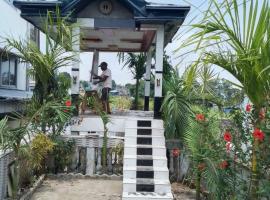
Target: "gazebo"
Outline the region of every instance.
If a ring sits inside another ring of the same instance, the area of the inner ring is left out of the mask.
[[[122,200],[143,200],[147,199],[172,200],[173,198],[169,180],[163,123],[160,110],[163,98],[162,93],[163,65],[164,47],[173,40],[172,39],[184,21],[190,7],[167,4],[156,4],[147,2],[144,0],[74,0],[52,1],[14,1],[14,5],[21,10],[21,16],[42,31],[42,17],[46,16],[48,11],[55,11],[56,7],[60,8],[61,15],[68,16],[71,23],[76,23],[79,25],[74,31],[74,45],[73,49],[78,52],[94,52],[93,70],[96,74],[98,70],[98,57],[99,52],[145,52],[147,56],[145,79],[145,101],[144,110],[149,111],[150,81],[153,54],[155,51],[155,69],[154,116],[148,112],[129,113],[125,116],[111,116],[111,122],[108,126],[109,136],[107,147],[111,148],[119,143],[119,138],[124,145],[123,184]],[[97,172],[101,165],[101,150],[103,138],[104,127],[99,117],[95,116],[84,116],[83,118],[75,117],[70,128],[71,134],[65,134],[63,137],[75,139],[76,143],[76,152],[82,147],[86,149],[87,155],[86,174],[92,175]],[[73,99],[77,99],[79,95],[80,77],[79,79],[80,66],[80,62],[74,62],[72,68],[72,83],[71,94]],[[111,167],[112,157],[110,153],[107,160],[109,167]],[[122,137],[115,137],[115,134],[109,133],[122,133]],[[76,158],[80,157],[78,153],[74,153]]]
[[[42,17],[46,15],[48,10],[54,11],[58,6],[62,15],[69,15],[70,21],[80,25],[74,32],[75,38],[78,42],[73,49],[83,52],[146,52],[148,57],[147,62],[147,67],[145,77],[145,101],[144,110],[149,111],[150,80],[151,70],[152,52],[155,51],[155,80],[154,103],[154,118],[160,118],[161,114],[160,110],[162,102],[162,89],[163,61],[164,47],[173,40],[172,39],[184,21],[186,16],[190,9],[188,6],[180,6],[169,4],[158,4],[146,2],[145,0],[81,0],[43,1],[39,0],[35,1],[14,1],[14,5],[21,10],[21,16],[42,31]],[[79,78],[80,64],[79,62],[72,65],[72,95],[75,100],[79,93]],[[93,72],[97,72],[97,65],[95,65]],[[78,38],[80,34],[82,38]]]

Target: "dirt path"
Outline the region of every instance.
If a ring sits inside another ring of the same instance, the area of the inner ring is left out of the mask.
[[[175,199],[176,200],[195,200],[196,194],[195,195],[195,190],[193,190],[179,183],[173,183],[172,185],[172,189]]]
[[[101,180],[79,179],[79,180],[76,179],[72,180],[45,180],[40,188],[39,187],[30,200],[121,200],[122,188],[122,181]]]
[[[45,180],[41,186],[34,194],[31,200],[121,200],[122,190],[122,181],[105,180],[83,179],[75,179],[65,180],[59,179],[61,180]],[[195,191],[190,189],[183,185],[178,183],[172,183],[172,190],[174,194],[175,200],[195,200]]]

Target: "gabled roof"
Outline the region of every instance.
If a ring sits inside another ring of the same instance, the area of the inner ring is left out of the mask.
[[[92,1],[90,0],[68,0],[63,2],[63,11],[66,12],[74,11],[76,13],[78,12]],[[119,1],[122,2],[124,4],[135,13],[138,13],[142,15],[146,15],[145,8],[146,2],[143,0],[123,0]]]
[[[144,0],[118,0],[122,3],[133,12],[135,20],[140,21],[146,21],[149,23],[153,22],[154,23],[159,23],[157,22],[164,23],[179,20],[183,21],[191,8],[188,6],[181,6],[170,4],[156,4],[150,3]],[[43,1],[37,0],[39,1],[14,0],[14,5],[22,11],[22,16],[29,16],[40,15],[44,14],[49,10],[58,6],[60,9],[62,14],[66,15],[71,12],[76,16],[76,14],[93,0],[73,0]]]
[[[165,24],[165,45],[167,45],[172,39],[181,25],[184,21],[190,9],[190,6],[182,6],[170,4],[157,4],[148,2],[144,0],[118,0],[118,2],[128,9],[132,13],[132,18],[126,23],[134,24],[134,31],[136,31],[138,27],[144,27],[140,25],[152,25]],[[45,17],[48,11],[54,11],[57,6],[60,10],[62,15],[69,17],[70,22],[76,22],[77,15],[91,3],[97,0],[66,0],[44,1],[38,0],[34,1],[20,0],[15,0],[14,5],[21,10],[21,16],[35,26],[42,30],[42,24],[41,17]],[[102,28],[111,28],[106,26],[108,26],[114,23],[113,20],[115,19],[107,18],[103,20]],[[116,24],[120,27],[125,24],[121,21],[119,19],[118,23],[122,25]],[[99,19],[98,17],[94,21],[98,23]],[[94,28],[101,28],[98,26]]]

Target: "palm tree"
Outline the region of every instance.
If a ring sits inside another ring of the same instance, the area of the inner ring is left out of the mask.
[[[67,17],[62,17],[58,8],[55,12],[48,11],[47,14],[46,20],[44,20],[44,31],[46,38],[46,52],[44,53],[40,50],[38,45],[30,41],[21,40],[17,41],[16,39],[10,38],[5,39],[7,45],[5,47],[6,52],[12,50],[16,50],[18,56],[25,62],[29,63],[31,67],[28,72],[31,77],[35,80],[36,84],[34,89],[33,96],[40,105],[42,105],[46,102],[52,100],[59,99],[59,90],[62,90],[61,85],[59,85],[60,81],[57,81],[57,71],[59,68],[69,66],[73,62],[77,61],[75,58],[75,52],[66,55],[66,50],[71,50],[73,42],[78,42],[71,39],[75,36],[72,33],[73,28],[75,28],[75,25],[70,25],[67,21]],[[42,126],[42,130],[45,134],[46,130],[46,125],[44,122]]]
[[[213,64],[222,67],[232,74],[241,84],[241,86],[254,106],[254,114],[256,118],[253,122],[253,127],[260,127],[259,113],[261,108],[264,107],[269,99],[270,89],[270,75],[269,71],[270,67],[270,59],[269,55],[270,49],[270,9],[268,0],[250,0],[252,1],[243,0],[241,4],[236,0],[224,0],[221,4],[214,0],[210,0],[210,5],[203,20],[199,23],[192,26],[199,30],[190,37],[182,47],[197,44],[196,51],[203,50],[203,61],[208,64]],[[258,157],[259,141],[255,139],[252,143],[251,168],[251,188],[250,199],[258,199],[258,189],[259,185],[258,176]]]
[[[19,153],[21,149],[23,141],[27,145],[30,140],[31,136],[35,135],[39,129],[37,129],[35,125],[36,121],[37,121],[43,117],[42,115],[47,112],[53,110],[56,112],[63,121],[66,121],[69,115],[63,111],[67,108],[58,103],[52,102],[48,102],[37,108],[39,109],[27,110],[26,115],[22,115],[18,113],[14,113],[15,117],[13,119],[17,120],[19,125],[15,128],[9,128],[7,123],[8,121],[8,117],[3,118],[0,122],[0,149],[6,151],[11,149],[14,153],[14,175],[12,185],[12,198],[17,199],[18,186],[19,180]],[[33,105],[34,102],[31,102],[28,104]]]
[[[136,81],[135,98],[135,110],[139,109],[138,108],[138,104],[139,94],[138,95],[139,87],[139,82],[140,80],[143,76],[145,72],[146,64],[146,55],[143,53],[138,54],[132,53],[127,53],[123,55],[120,56],[122,56],[119,61],[125,62],[124,63],[124,67],[127,67],[133,75],[133,77]]]
[[[102,151],[102,164],[103,172],[106,173],[107,171],[107,155],[108,151],[107,150],[108,132],[108,128],[107,126],[110,121],[110,118],[106,111],[105,113],[101,104],[101,103],[94,98],[92,97],[91,96],[88,100],[90,107],[94,107],[97,113],[100,117],[102,121],[104,130],[103,138]]]
[[[33,41],[18,40],[11,38],[5,38],[6,44],[5,49],[7,53],[11,50],[15,50],[20,58],[25,62],[29,63],[31,67],[28,72],[31,77],[35,80],[36,84],[34,90],[34,96],[40,104],[44,103],[51,95],[53,95],[58,88],[57,80],[56,79],[57,69],[68,66],[73,62],[78,60],[75,59],[75,52],[66,55],[66,50],[72,50],[72,44],[77,41],[71,40],[74,36],[72,33],[73,28],[75,28],[75,25],[70,25],[67,21],[67,17],[62,17],[58,8],[55,12],[48,11],[47,16],[43,23],[44,25],[44,31],[46,38],[46,52],[44,53],[42,52],[37,44],[32,42]]]
[[[188,125],[188,120],[190,116],[191,112],[191,110],[189,100],[186,94],[186,92],[183,81],[176,71],[173,71],[170,76],[170,79],[165,79],[164,85],[166,92],[166,93],[161,109],[162,110],[165,123],[165,129],[166,137],[169,138],[177,138],[179,139],[182,135],[185,129]]]

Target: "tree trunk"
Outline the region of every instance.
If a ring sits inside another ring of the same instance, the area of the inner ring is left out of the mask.
[[[258,167],[257,158],[257,153],[259,150],[259,141],[256,139],[254,139],[252,146],[251,171],[251,192],[250,196],[252,200],[257,200],[258,198],[258,193],[259,183],[258,176],[258,172],[257,165]],[[254,129],[259,127],[260,123],[259,119],[258,121],[260,109],[256,107],[255,106],[254,114],[255,116]]]
[[[139,83],[139,79],[136,79],[136,83],[135,96],[135,108],[134,106],[135,110],[138,110],[138,100],[139,96],[138,98]]]
[[[19,163],[18,159],[20,158],[18,158],[19,154],[18,156],[19,149],[15,149],[14,152],[15,155],[13,156],[15,157],[14,160],[14,173],[12,179],[12,199],[16,200],[18,195],[16,194],[18,194],[19,180]]]
[[[256,139],[253,143],[252,150],[252,156],[251,173],[251,199],[255,200],[258,199],[257,193],[258,189],[259,181],[258,183],[257,164],[257,157],[256,152],[258,148],[258,142]]]
[[[200,200],[200,196],[201,188],[200,184],[201,182],[201,173],[198,169],[196,180],[196,200]]]
[[[102,162],[103,172],[106,173],[107,171],[107,131],[108,131],[106,127],[104,127],[104,135],[103,140],[102,155]]]

